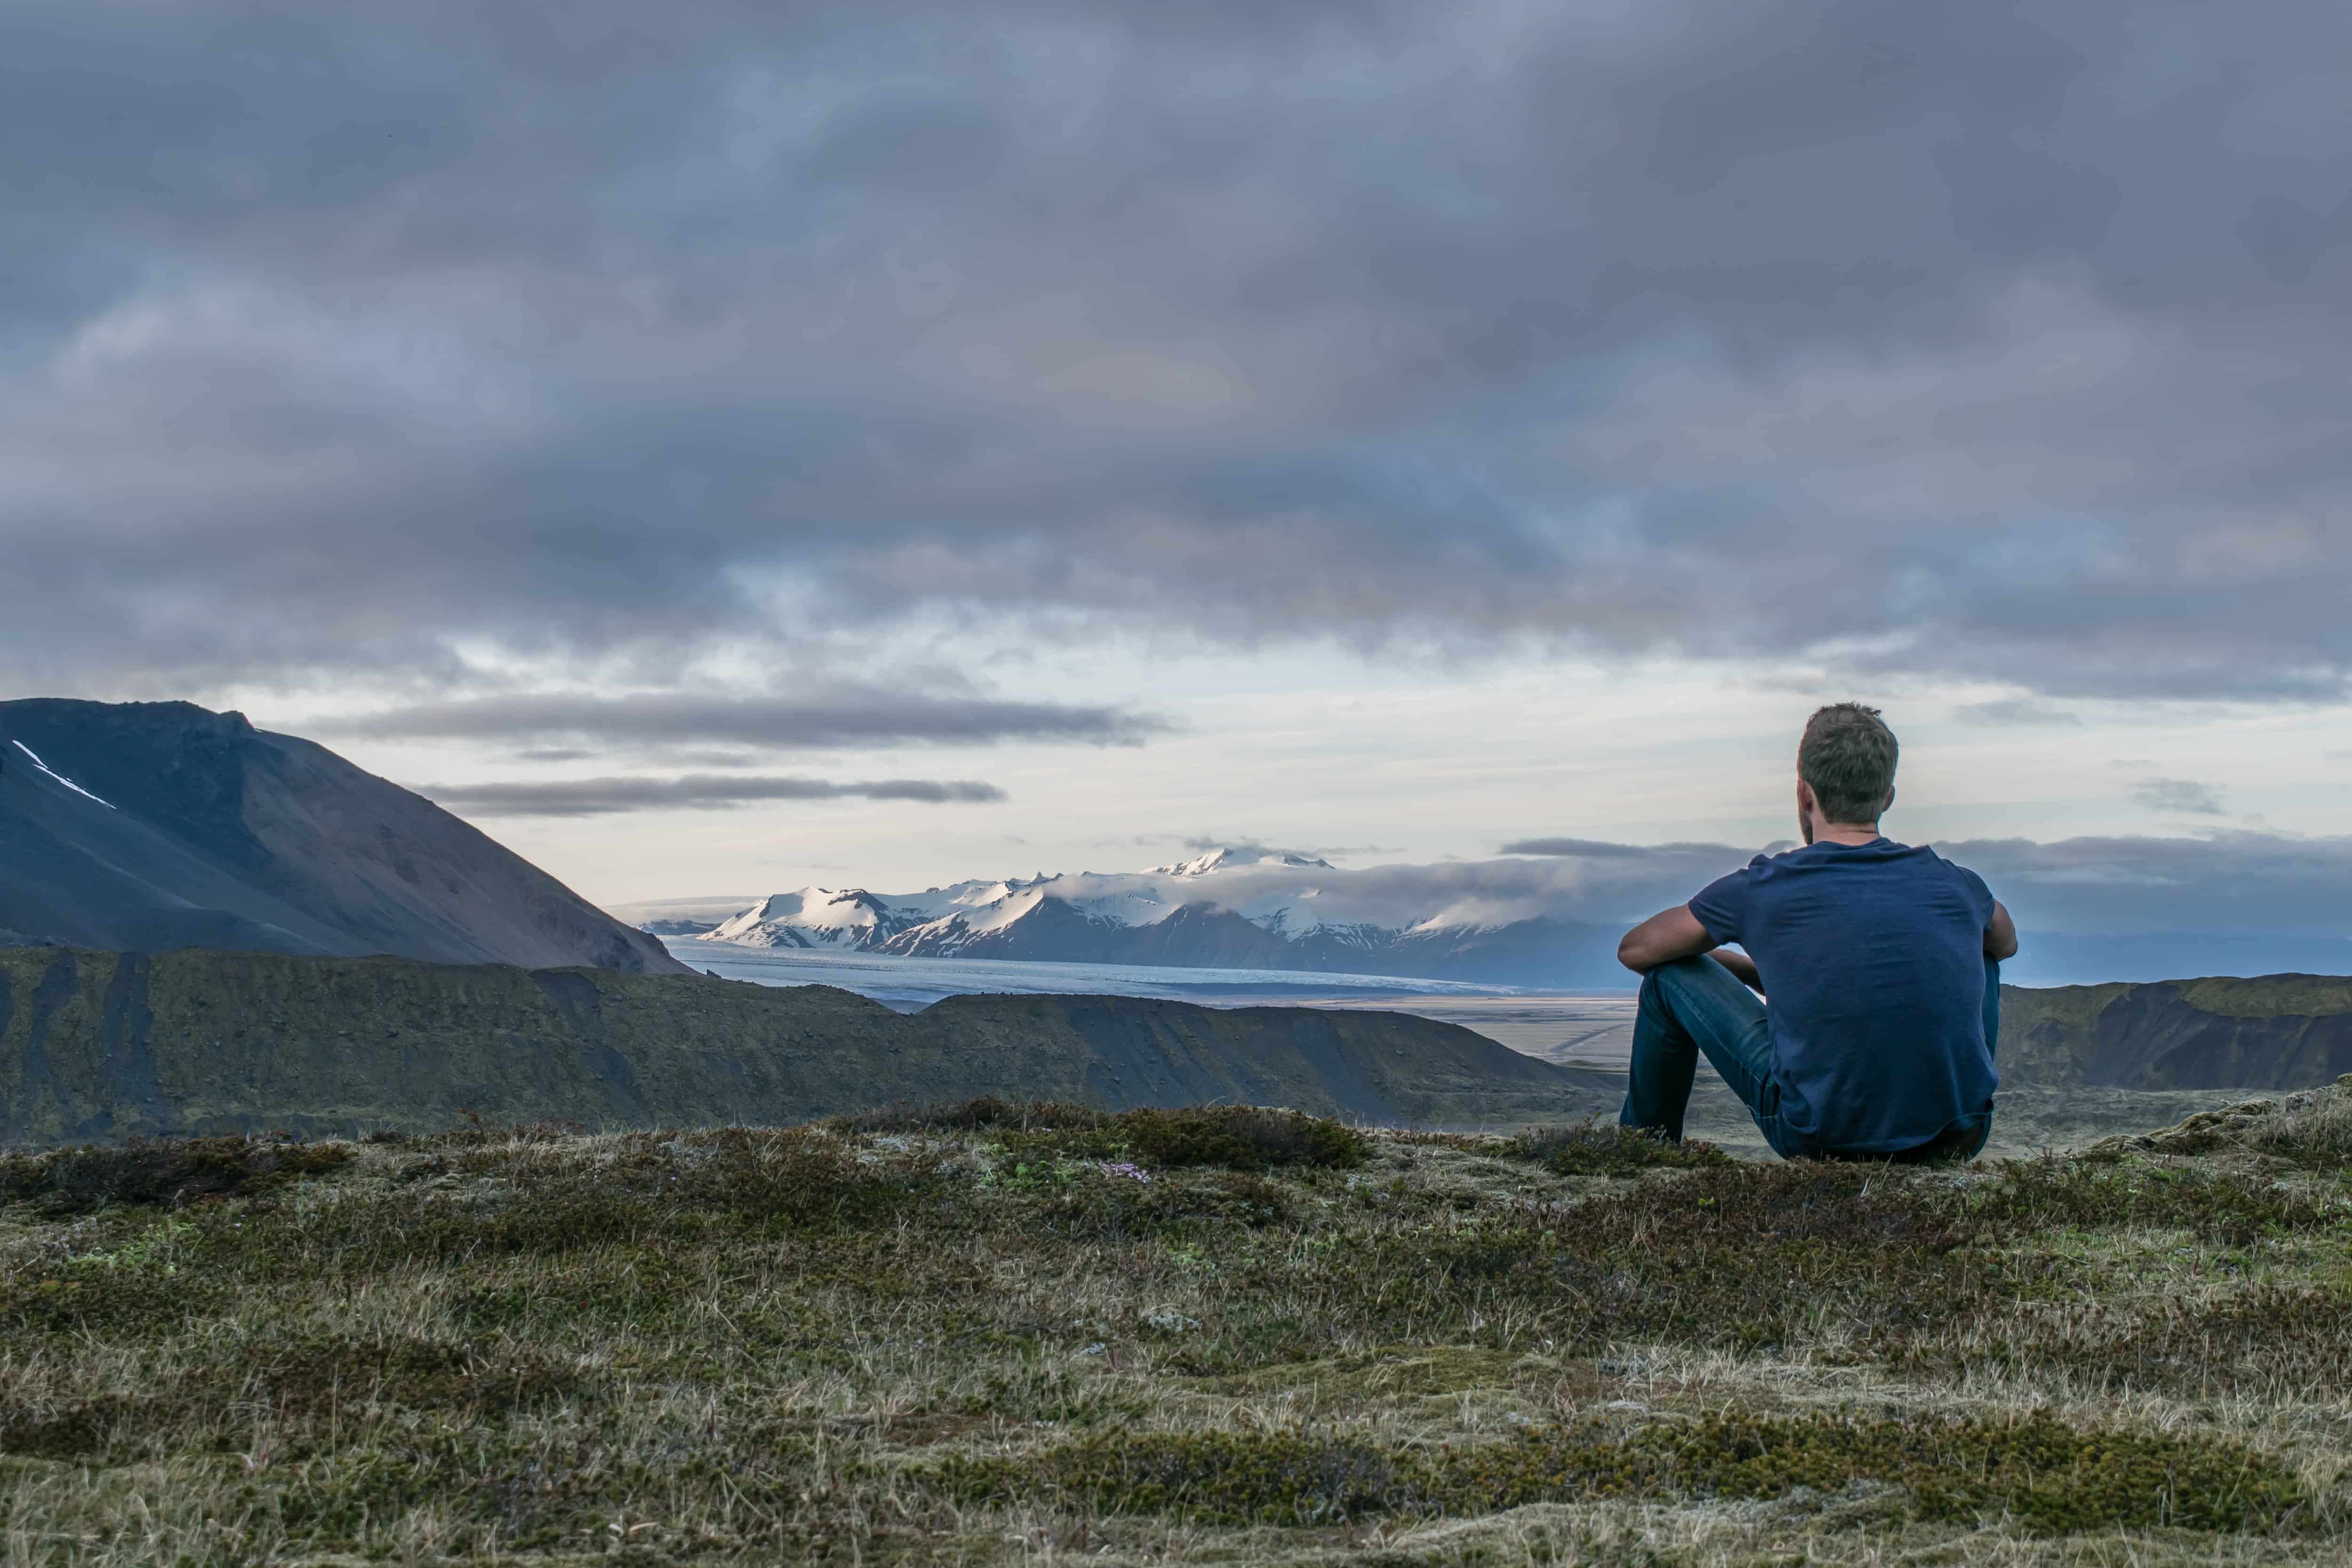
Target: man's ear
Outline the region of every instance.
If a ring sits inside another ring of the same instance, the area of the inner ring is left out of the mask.
[[[1801,814],[1811,814],[1818,808],[1817,799],[1809,783],[1801,776],[1797,782],[1797,803]]]
[[[1891,785],[1882,805],[1881,815],[1892,808],[1895,798],[1895,789]]]

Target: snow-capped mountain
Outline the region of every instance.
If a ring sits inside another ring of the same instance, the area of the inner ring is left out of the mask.
[[[1254,848],[1216,847],[1204,852],[1189,860],[1153,868],[1152,875],[1183,878],[1198,878],[1241,867],[1274,865],[1299,868],[1330,870],[1335,868],[1325,858],[1305,857],[1286,851]]]
[[[751,947],[847,950],[898,955],[1380,973],[1540,985],[1621,984],[1612,952],[1620,926],[1577,918],[1579,899],[1564,900],[1561,868],[1490,862],[1483,868],[1443,866],[1343,870],[1322,858],[1272,849],[1226,847],[1140,873],[1072,873],[963,882],[909,894],[811,887],[772,896],[736,912],[703,939]]]

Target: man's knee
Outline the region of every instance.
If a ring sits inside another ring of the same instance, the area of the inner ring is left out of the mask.
[[[1728,979],[1728,973],[1709,957],[1699,955],[1674,960],[1655,966],[1644,973],[1640,994],[1640,1005],[1646,1008],[1655,1008],[1671,1014],[1673,994],[1696,986],[1704,988],[1716,977],[1707,971],[1719,971]]]

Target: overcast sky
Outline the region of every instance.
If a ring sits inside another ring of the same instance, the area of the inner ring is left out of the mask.
[[[14,0],[0,18],[0,659],[11,694],[190,698],[309,734],[446,800],[597,899],[1150,864],[1201,837],[1314,846],[1362,864],[1468,858],[1539,837],[1754,845],[1787,836],[1793,731],[1818,700],[1881,701],[1907,745],[1895,833],[1913,838],[2201,840],[2248,868],[2241,923],[2299,841],[2337,865],[2351,830],[2352,335],[2352,11],[2339,4],[1841,0],[1164,4],[235,5]]]

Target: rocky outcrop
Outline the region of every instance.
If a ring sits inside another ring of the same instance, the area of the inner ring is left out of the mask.
[[[0,949],[0,1142],[51,1142],[163,1133],[282,1130],[316,1133],[445,1128],[469,1111],[497,1122],[565,1120],[598,1128],[787,1123],[898,1101],[925,1103],[985,1095],[1079,1101],[1108,1109],[1213,1103],[1268,1103],[1387,1126],[1502,1126],[1615,1110],[1622,1080],[1528,1058],[1465,1028],[1400,1015],[1284,1008],[1211,1009],[1160,1000],[1080,996],[959,996],[909,1016],[830,987],[766,987],[699,976],[184,951],[153,955],[54,949]]]
[[[2352,1152],[2352,1074],[2346,1074],[2330,1086],[2289,1093],[2281,1100],[2254,1100],[2193,1114],[2172,1125],[2150,1132],[2118,1134],[2092,1145],[2099,1151],[2196,1156],[2224,1151],[2237,1151],[2301,1162],[2342,1164]]]

